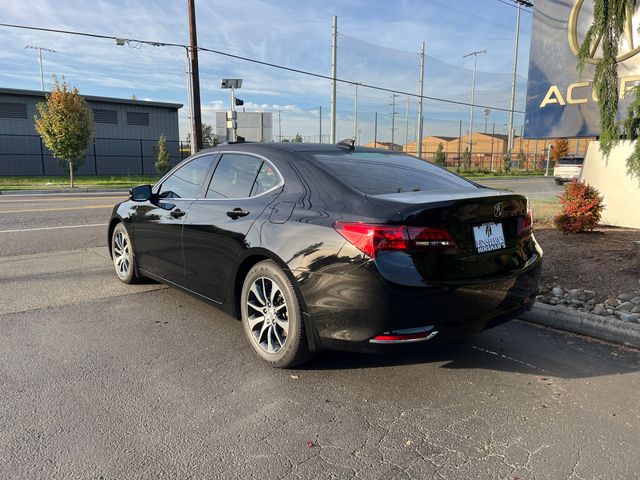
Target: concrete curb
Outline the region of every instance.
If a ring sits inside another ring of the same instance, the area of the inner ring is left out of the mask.
[[[546,304],[536,303],[530,311],[520,317],[522,320],[576,333],[633,347],[640,348],[640,324],[623,322],[612,316],[606,317],[584,312]]]
[[[75,188],[73,189],[54,189],[32,190],[8,190],[0,191],[0,195],[6,196],[15,195],[30,195],[59,194],[82,193],[128,193],[130,188]]]

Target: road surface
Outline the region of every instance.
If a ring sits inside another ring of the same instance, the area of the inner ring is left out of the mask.
[[[640,352],[514,321],[455,346],[423,345],[421,349],[394,355],[376,356],[324,351],[302,369],[285,371],[267,368],[254,357],[244,338],[240,323],[190,296],[155,283],[127,287],[115,278],[106,249],[105,228],[112,196],[0,198],[0,478],[66,478],[224,478],[501,479],[627,479],[640,477]]]

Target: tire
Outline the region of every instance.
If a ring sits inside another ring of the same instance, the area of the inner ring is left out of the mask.
[[[556,184],[561,186],[561,184],[562,186],[564,182],[562,180],[556,179],[555,178],[555,182]]]
[[[308,360],[311,356],[308,346],[302,313],[297,294],[290,280],[281,268],[274,261],[266,260],[255,264],[248,273],[244,281],[240,301],[243,328],[248,341],[255,353],[270,366],[277,368],[291,368]]]
[[[124,224],[120,222],[115,227],[112,233],[111,244],[111,255],[116,273],[120,281],[127,284],[137,283],[140,279],[135,265],[135,261],[133,253],[133,244],[131,240]]]

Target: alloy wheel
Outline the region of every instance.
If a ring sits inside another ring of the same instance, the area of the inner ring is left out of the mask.
[[[268,353],[275,353],[282,349],[286,343],[289,330],[289,325],[287,304],[281,289],[272,279],[265,277],[260,277],[254,281],[249,290],[246,301],[248,309],[248,323],[252,338],[261,349]]]
[[[131,252],[128,238],[122,230],[116,232],[113,241],[113,246],[112,250],[114,263],[118,276],[124,280],[129,274],[129,270],[131,267]]]

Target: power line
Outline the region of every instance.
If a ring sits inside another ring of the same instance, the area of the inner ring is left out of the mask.
[[[514,2],[510,2],[505,0],[496,0],[499,2],[512,7],[517,8],[517,7],[516,3],[520,3],[516,1],[518,0],[514,0]],[[533,11],[526,8],[525,8],[522,10],[529,13],[533,13]],[[530,7],[534,6],[528,2],[527,1],[528,4],[523,6],[532,6]]]
[[[328,80],[334,79],[330,76],[264,61],[231,53],[199,46],[198,50],[244,61],[286,71]],[[417,98],[452,104],[467,106],[472,106],[472,104],[468,102],[451,100],[443,98],[417,94],[413,93],[360,82],[353,80],[336,78],[335,81],[340,83],[351,84],[357,83],[362,87],[385,92],[399,94]],[[72,35],[112,40],[121,39],[120,37],[82,32],[39,27],[0,23],[0,27],[6,27]],[[137,39],[123,39],[127,42],[133,42],[155,46],[171,46],[175,47],[188,48],[188,46],[183,44]],[[481,108],[491,108],[492,110],[508,112],[511,110],[505,108],[478,104],[473,106]],[[525,113],[522,111],[513,111],[517,113]]]

